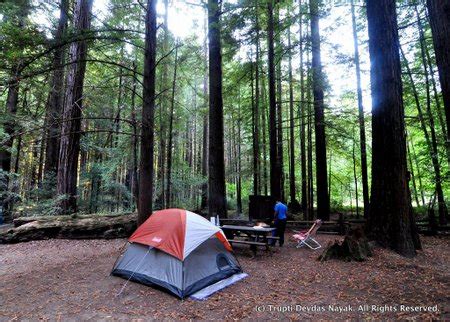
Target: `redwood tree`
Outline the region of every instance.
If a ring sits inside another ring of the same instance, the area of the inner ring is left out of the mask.
[[[367,228],[370,237],[384,247],[390,248],[405,256],[411,257],[415,255],[415,249],[421,246],[415,230],[408,185],[407,172],[405,131],[399,46],[398,31],[395,0],[367,0],[367,12],[369,32],[369,46],[371,65],[372,115],[372,179],[370,207]]]
[[[317,197],[317,217],[323,220],[328,220],[330,208],[328,188],[326,146],[324,111],[324,91],[323,76],[321,62],[320,35],[319,30],[319,15],[318,0],[310,0],[311,26],[312,65],[313,86],[314,104],[314,123],[316,143],[315,149],[316,153],[316,175]]]
[[[303,44],[304,40],[303,31],[303,21],[302,0],[299,0],[299,45],[300,67],[300,84],[301,98],[299,106],[300,130],[300,147],[301,169],[301,205],[305,220],[308,207],[307,188],[306,160],[306,136],[305,132],[306,124],[305,120],[306,116],[305,110],[308,104],[305,101],[305,76],[303,57],[304,48]]]
[[[274,28],[273,7],[272,0],[268,0],[268,61],[269,93],[269,133],[270,177],[270,188],[271,196],[277,200],[281,200],[281,173],[279,163],[277,148],[277,126],[276,128],[277,115],[275,85],[275,73],[274,50]]]
[[[64,34],[67,27],[69,3],[69,0],[61,0],[60,5],[60,16],[57,29],[55,33],[55,38],[56,48],[53,54],[52,63],[53,73],[51,79],[51,83],[49,99],[47,104],[46,119],[47,126],[46,133],[46,142],[44,174],[46,178],[50,175],[54,176],[56,173],[58,164],[59,148],[59,132],[61,125],[59,120],[61,115],[63,105],[64,75],[64,70],[63,66],[65,61],[65,52],[66,47],[60,44],[63,40]]]
[[[77,189],[78,167],[78,161],[80,149],[81,123],[81,119],[83,107],[83,88],[86,66],[86,60],[88,48],[87,41],[81,38],[81,39],[71,44],[69,51],[70,58],[67,77],[67,86],[65,96],[65,102],[63,110],[63,119],[61,131],[61,136],[57,177],[57,194],[65,196],[60,205],[63,213],[77,212]],[[74,17],[74,27],[77,33],[81,35],[90,29],[91,13],[93,0],[77,0],[76,3]]]
[[[208,18],[209,58],[209,153],[208,166],[209,170],[208,185],[208,210],[210,216],[217,216],[226,217],[225,173],[224,154],[224,137],[223,114],[222,81],[222,63],[220,33],[220,9],[218,0],[208,0]]]
[[[147,4],[145,22],[146,27],[145,36],[144,76],[143,81],[143,95],[142,118],[141,141],[141,153],[139,173],[139,188],[138,211],[138,225],[142,224],[151,214],[152,210],[153,196],[153,175],[154,171],[153,167],[154,155],[154,119],[155,97],[155,78],[156,56],[156,37],[157,27],[156,22],[157,18],[156,9],[156,0],[148,0]]]
[[[368,217],[369,203],[369,190],[368,185],[367,162],[366,143],[365,124],[362,92],[360,63],[357,30],[355,9],[354,0],[352,0],[351,6],[352,20],[352,24],[354,47],[354,52],[355,68],[357,83],[358,113],[360,137],[360,146],[361,168],[361,175],[363,195],[364,211],[364,217]]]

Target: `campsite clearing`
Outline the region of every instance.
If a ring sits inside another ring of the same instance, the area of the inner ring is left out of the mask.
[[[320,264],[316,259],[320,252],[307,249],[297,249],[291,240],[281,249],[275,246],[273,256],[258,256],[252,260],[250,250],[244,246],[236,246],[237,257],[249,277],[213,295],[205,302],[197,302],[189,299],[182,301],[166,293],[144,285],[130,282],[119,297],[114,297],[126,280],[108,275],[126,240],[47,240],[0,246],[0,320],[45,318],[52,319],[124,319],[141,318],[196,319],[289,318],[317,318],[332,319],[355,318],[450,318],[450,284],[450,257],[449,238],[422,237],[424,250],[413,259],[407,259],[383,249],[376,249],[373,257],[365,262],[352,262],[328,261]],[[428,310],[400,311],[401,305],[408,307],[432,307],[437,305],[438,312]],[[341,237],[319,235],[318,240],[323,244]]]

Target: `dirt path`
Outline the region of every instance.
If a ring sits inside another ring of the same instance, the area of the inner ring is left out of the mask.
[[[315,259],[319,253],[303,249],[295,249],[292,243],[281,249],[277,248],[271,257],[263,254],[252,260],[246,248],[237,249],[237,256],[249,277],[201,302],[189,300],[181,301],[170,295],[146,286],[130,282],[121,295],[116,297],[125,280],[109,276],[111,268],[125,240],[52,240],[31,242],[13,245],[0,245],[0,320],[22,319],[81,320],[150,318],[161,319],[239,319],[243,318],[278,319],[284,318],[293,319],[315,318],[332,319],[357,318],[450,318],[450,239],[423,237],[424,250],[414,259],[406,259],[384,250],[376,250],[374,257],[363,263],[349,263],[334,261],[319,263]],[[412,306],[437,306],[438,312],[403,312],[401,305]],[[336,237],[320,235],[318,239],[325,244]]]

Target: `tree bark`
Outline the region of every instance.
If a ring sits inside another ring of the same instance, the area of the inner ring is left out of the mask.
[[[352,136],[353,140],[352,149],[353,169],[353,172],[355,188],[355,197],[356,207],[355,205],[356,211],[356,215],[358,219],[359,217],[359,204],[358,185],[357,175],[356,166],[355,145],[355,141],[356,141],[354,137],[354,128],[353,131]]]
[[[276,104],[275,81],[274,45],[274,30],[273,7],[272,0],[269,0],[268,5],[268,60],[269,92],[269,144],[270,166],[270,190],[271,194],[274,199],[281,200],[281,174],[279,164],[277,138],[277,109]]]
[[[256,116],[257,112],[255,99],[254,76],[253,68],[254,64],[251,61],[251,70],[250,74],[251,80],[250,79],[251,92],[251,96],[252,118],[252,138],[253,162],[253,166],[252,170],[253,174],[253,195],[259,195],[258,189],[259,182],[258,173],[258,156],[259,152],[258,141],[258,134],[259,130],[256,122]]]
[[[289,110],[290,124],[289,128],[290,142],[289,141],[290,149],[290,154],[289,156],[290,160],[289,177],[290,197],[291,207],[294,210],[299,210],[299,205],[296,196],[295,168],[295,145],[294,126],[295,128],[294,119],[294,101],[293,86],[292,63],[292,53],[291,44],[290,27],[288,30],[289,65]]]
[[[412,158],[409,146],[409,142],[407,140],[407,152],[409,167],[409,171],[411,174],[411,179],[413,187],[414,197],[415,200],[418,207],[421,206],[418,196],[417,187],[415,178],[414,169],[413,165]]]
[[[157,27],[156,22],[157,18],[156,9],[156,0],[148,0],[147,3],[145,23],[146,21],[144,68],[143,91],[142,123],[141,136],[141,152],[139,176],[139,191],[138,214],[138,218],[137,222],[139,227],[151,214],[153,207],[153,178],[154,170],[153,166],[154,158],[154,119],[155,97],[155,79],[156,57],[156,48],[157,44],[156,37]]]
[[[276,5],[276,18],[274,23],[276,26],[275,32],[276,54],[275,56],[277,60],[276,67],[275,75],[276,83],[276,110],[277,118],[276,122],[277,144],[277,165],[280,181],[279,187],[281,200],[285,203],[285,194],[284,185],[285,181],[284,164],[283,133],[283,116],[282,111],[283,107],[282,94],[282,73],[281,66],[283,58],[283,49],[281,41],[281,33],[282,29],[280,25],[279,5],[275,1]]]
[[[166,177],[167,179],[165,199],[167,208],[171,208],[172,199],[172,195],[171,186],[172,185],[171,178],[172,164],[173,134],[173,130],[174,112],[176,85],[177,75],[178,53],[178,44],[176,44],[175,51],[174,72],[173,76],[172,89],[171,102],[169,116],[169,127],[168,131],[169,139],[167,149],[167,173]]]
[[[213,217],[219,216],[227,218],[226,205],[225,178],[224,151],[224,137],[222,86],[222,62],[220,32],[220,9],[218,0],[208,0],[208,16],[209,38],[209,135],[209,156],[208,205],[209,215]]]
[[[238,112],[237,127],[237,141],[235,145],[235,154],[237,179],[236,182],[236,192],[237,210],[237,214],[241,214],[242,212],[242,188],[241,165],[241,114],[240,93],[239,96]]]
[[[422,174],[421,169],[419,165],[413,142],[411,140],[411,149],[412,155],[417,172],[417,174],[419,185],[419,189],[421,197],[422,205],[425,205],[425,199],[424,190],[422,182]]]
[[[255,66],[255,87],[253,87],[253,69],[251,74],[252,84],[252,96],[254,97],[254,101],[252,98],[252,105],[253,109],[252,114],[252,127],[253,131],[252,135],[253,143],[253,195],[259,195],[261,190],[260,177],[260,159],[259,120],[260,97],[259,78],[259,58],[260,54],[259,41],[259,23],[258,0],[256,0],[255,7],[255,11],[256,46],[256,53],[255,64],[252,63],[252,67]]]
[[[352,0],[351,6],[352,16],[352,23],[354,46],[354,52],[355,68],[357,83],[358,110],[358,114],[360,137],[360,141],[361,175],[363,196],[364,212],[364,217],[367,218],[369,211],[369,189],[368,185],[367,162],[366,142],[365,125],[363,102],[362,94],[360,65],[358,41],[356,19],[354,0]]]
[[[61,130],[61,134],[58,169],[57,176],[57,194],[65,197],[61,201],[60,205],[62,213],[69,213],[77,211],[77,190],[78,168],[78,161],[80,149],[80,140],[81,120],[83,105],[83,86],[86,67],[87,49],[88,51],[87,41],[83,39],[71,44],[69,52],[70,56],[70,63],[67,76],[67,84],[63,114],[63,122]],[[81,34],[89,30],[91,18],[91,12],[93,0],[77,0],[74,17],[74,25],[77,32]]]
[[[396,0],[367,0],[367,12],[369,32],[369,46],[371,65],[372,112],[372,178],[371,197],[369,215],[366,227],[370,238],[377,241],[381,246],[393,249],[401,255],[409,257],[415,256],[415,249],[420,247],[417,234],[414,228],[414,220],[410,200],[407,176],[406,147],[400,59],[399,52],[398,26],[396,16]]]
[[[256,152],[255,150],[256,158],[256,173],[257,183],[255,184],[256,188],[256,193],[258,196],[261,192],[261,171],[260,148],[259,130],[260,122],[260,118],[259,114],[260,106],[260,36],[259,13],[258,9],[259,7],[259,3],[257,0],[255,9],[256,11],[256,43],[255,78],[255,132]]]
[[[139,142],[138,137],[138,132],[136,116],[136,105],[135,101],[137,86],[137,65],[135,61],[133,61],[133,81],[131,99],[131,117],[133,132],[131,139],[132,151],[132,156],[131,179],[131,190],[133,201],[132,211],[134,210],[138,203],[138,170],[138,146]]]
[[[19,167],[20,159],[22,144],[22,135],[19,135],[17,141],[17,147],[15,160],[14,173],[17,174],[19,173]]]
[[[201,172],[203,177],[206,178],[208,175],[208,101],[208,66],[207,62],[208,58],[208,46],[207,44],[208,36],[206,28],[205,29],[205,34],[203,46],[204,54],[204,60],[205,64],[204,67],[203,90],[204,107],[203,124],[203,129],[202,152],[202,168]],[[207,207],[208,185],[206,181],[201,188],[201,209],[205,209]],[[208,24],[206,20],[205,26]],[[207,20],[207,14],[205,19]]]
[[[308,105],[305,101],[305,90],[306,92],[304,77],[303,48],[303,23],[302,0],[299,0],[299,45],[300,67],[300,84],[301,100],[299,106],[300,128],[300,145],[301,167],[301,205],[305,220],[307,219],[308,199],[307,192],[306,151],[306,138],[305,129],[306,125],[305,118],[306,117],[305,110]]]
[[[427,5],[432,33],[436,59],[439,74],[446,118],[447,138],[446,136],[447,145],[450,144],[450,66],[450,2],[447,0],[427,0]]]
[[[265,83],[265,77],[262,77],[262,82],[261,91],[263,100],[262,105],[261,117],[262,129],[262,150],[263,160],[262,164],[263,168],[263,185],[264,195],[268,196],[268,187],[267,158],[267,138],[266,140],[267,132],[266,128],[267,124],[267,110],[266,108],[267,104],[267,100],[265,88],[266,88]]]
[[[156,202],[163,210],[167,205],[166,194],[166,189],[165,185],[166,181],[166,172],[168,171],[166,168],[167,137],[166,122],[167,107],[168,97],[166,94],[166,87],[168,83],[168,75],[169,57],[166,57],[162,63],[162,69],[160,86],[159,103],[159,136],[158,171],[157,177],[161,185],[160,193],[157,196]],[[162,43],[162,51],[165,56],[169,52],[169,40],[168,17],[168,0],[163,0],[164,8],[163,25],[164,35]]]
[[[51,81],[50,96],[47,108],[46,123],[47,121],[46,138],[45,165],[44,168],[44,178],[56,175],[58,166],[59,148],[60,139],[59,138],[59,134],[61,126],[60,121],[61,113],[63,109],[64,99],[63,95],[64,85],[64,68],[66,47],[64,46],[59,46],[55,49],[52,63],[53,73]],[[69,4],[69,0],[61,0],[60,5],[60,15],[57,29],[55,35],[55,43],[57,44],[63,41],[64,35],[67,27]]]
[[[327,165],[326,146],[324,110],[324,82],[321,63],[320,36],[319,29],[319,15],[318,0],[310,0],[311,26],[312,65],[313,81],[314,107],[314,115],[316,147],[316,175],[317,197],[317,217],[323,220],[329,220],[330,205],[328,191]]]
[[[312,137],[313,125],[312,116],[311,91],[311,79],[312,77],[311,72],[312,72],[310,67],[308,71],[307,90],[307,125],[307,138],[308,144],[307,148],[308,154],[308,161],[307,165],[308,169],[308,220],[313,220],[314,216],[314,189],[313,166],[313,148]],[[310,50],[307,53],[307,66],[310,66]]]

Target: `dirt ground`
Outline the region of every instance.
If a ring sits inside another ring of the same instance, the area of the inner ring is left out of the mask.
[[[217,319],[224,320],[248,318],[267,319],[343,319],[347,318],[366,319],[412,318],[417,319],[450,319],[450,238],[422,237],[424,249],[413,259],[406,259],[386,250],[378,249],[370,260],[362,263],[333,261],[322,263],[315,260],[320,252],[295,248],[292,242],[268,255],[261,250],[256,258],[251,258],[249,250],[245,247],[236,248],[236,253],[244,271],[248,273],[249,277],[215,294],[205,301],[181,300],[153,288],[130,282],[120,296],[116,296],[125,282],[122,278],[108,276],[125,240],[55,240],[39,241],[10,245],[0,245],[0,321],[23,319],[84,320],[179,319]],[[318,240],[324,244],[337,238],[333,236],[319,235]],[[438,312],[423,312],[426,306]],[[422,310],[422,312],[413,312],[409,310]]]

